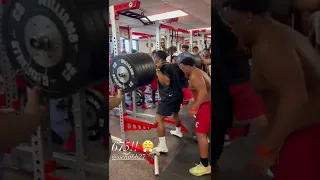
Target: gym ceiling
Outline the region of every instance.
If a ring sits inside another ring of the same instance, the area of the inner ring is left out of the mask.
[[[188,16],[180,17],[178,22],[174,22],[171,24],[167,24],[177,28],[181,28],[186,30],[204,28],[211,27],[211,8],[210,4],[211,4],[210,0],[150,0],[140,0],[141,4],[141,9],[145,11],[145,15],[147,16],[169,12],[177,10],[181,10],[189,14]],[[151,26],[145,26],[137,20],[125,17],[126,16],[120,16],[120,26],[129,26],[133,28],[131,31],[144,33],[149,34],[155,34],[155,26],[149,25]],[[109,0],[109,4],[112,5],[120,4],[129,1],[127,0]],[[141,10],[134,10],[134,12],[141,13]],[[205,32],[210,34],[210,31]]]

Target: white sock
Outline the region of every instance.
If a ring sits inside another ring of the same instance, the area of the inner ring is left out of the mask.
[[[176,127],[176,130],[175,131],[179,133],[181,133],[181,127]]]
[[[166,147],[166,142],[165,137],[159,137],[159,147]]]

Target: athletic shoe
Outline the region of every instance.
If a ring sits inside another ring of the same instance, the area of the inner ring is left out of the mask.
[[[180,132],[176,130],[170,130],[170,134],[171,134],[180,138],[184,137],[183,136],[183,134],[180,130]]]
[[[142,104],[141,107],[143,109],[148,109],[148,106],[146,104]]]
[[[128,109],[128,110],[132,111],[133,109],[133,104],[131,104]]]
[[[267,175],[272,178],[274,177],[273,171],[273,167],[270,167],[267,171]]]
[[[76,133],[72,132],[69,137],[65,142],[63,147],[65,151],[70,152],[75,152],[76,150],[75,145],[76,147],[75,140],[75,134]]]
[[[195,176],[201,176],[211,174],[211,168],[210,164],[206,167],[205,167],[200,163],[201,164],[196,164],[196,166],[190,169],[189,168],[189,173]]]
[[[152,104],[152,105],[148,107],[151,109],[152,109],[156,107],[156,104]]]
[[[159,143],[158,146],[154,148],[154,150],[160,153],[168,153],[168,149],[166,145],[164,147],[160,147]]]

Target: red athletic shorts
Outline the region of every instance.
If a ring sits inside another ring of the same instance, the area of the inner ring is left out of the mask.
[[[188,88],[184,88],[182,89],[183,93],[183,99],[186,100],[186,101],[191,99],[194,98],[192,91]]]
[[[157,75],[156,77],[152,83],[150,84],[150,88],[154,91],[156,91],[158,88],[158,80]]]
[[[232,85],[229,88],[231,94],[233,98],[234,116],[237,121],[243,121],[258,117],[264,114],[265,113],[264,109],[264,105],[261,96],[254,91],[251,83],[247,81],[247,83]]]
[[[319,167],[320,159],[320,139],[319,141],[320,133],[320,123],[309,128],[294,133],[284,142],[283,146],[280,151],[278,161],[274,169],[274,180],[320,180],[320,171]]]
[[[202,133],[209,133],[211,129],[211,101],[207,101],[207,102],[202,103],[199,108],[196,117],[195,132]]]

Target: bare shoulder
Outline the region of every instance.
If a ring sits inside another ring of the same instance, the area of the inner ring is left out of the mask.
[[[193,84],[197,79],[195,74],[193,74],[189,76],[189,83],[192,83]]]
[[[296,36],[296,32],[288,27],[279,23],[279,24],[272,25],[260,35],[260,37],[253,48],[252,49],[252,55],[254,59],[261,58],[265,59],[271,56],[279,55],[284,54],[281,52],[286,51],[293,51],[296,47],[296,41],[295,43]]]

